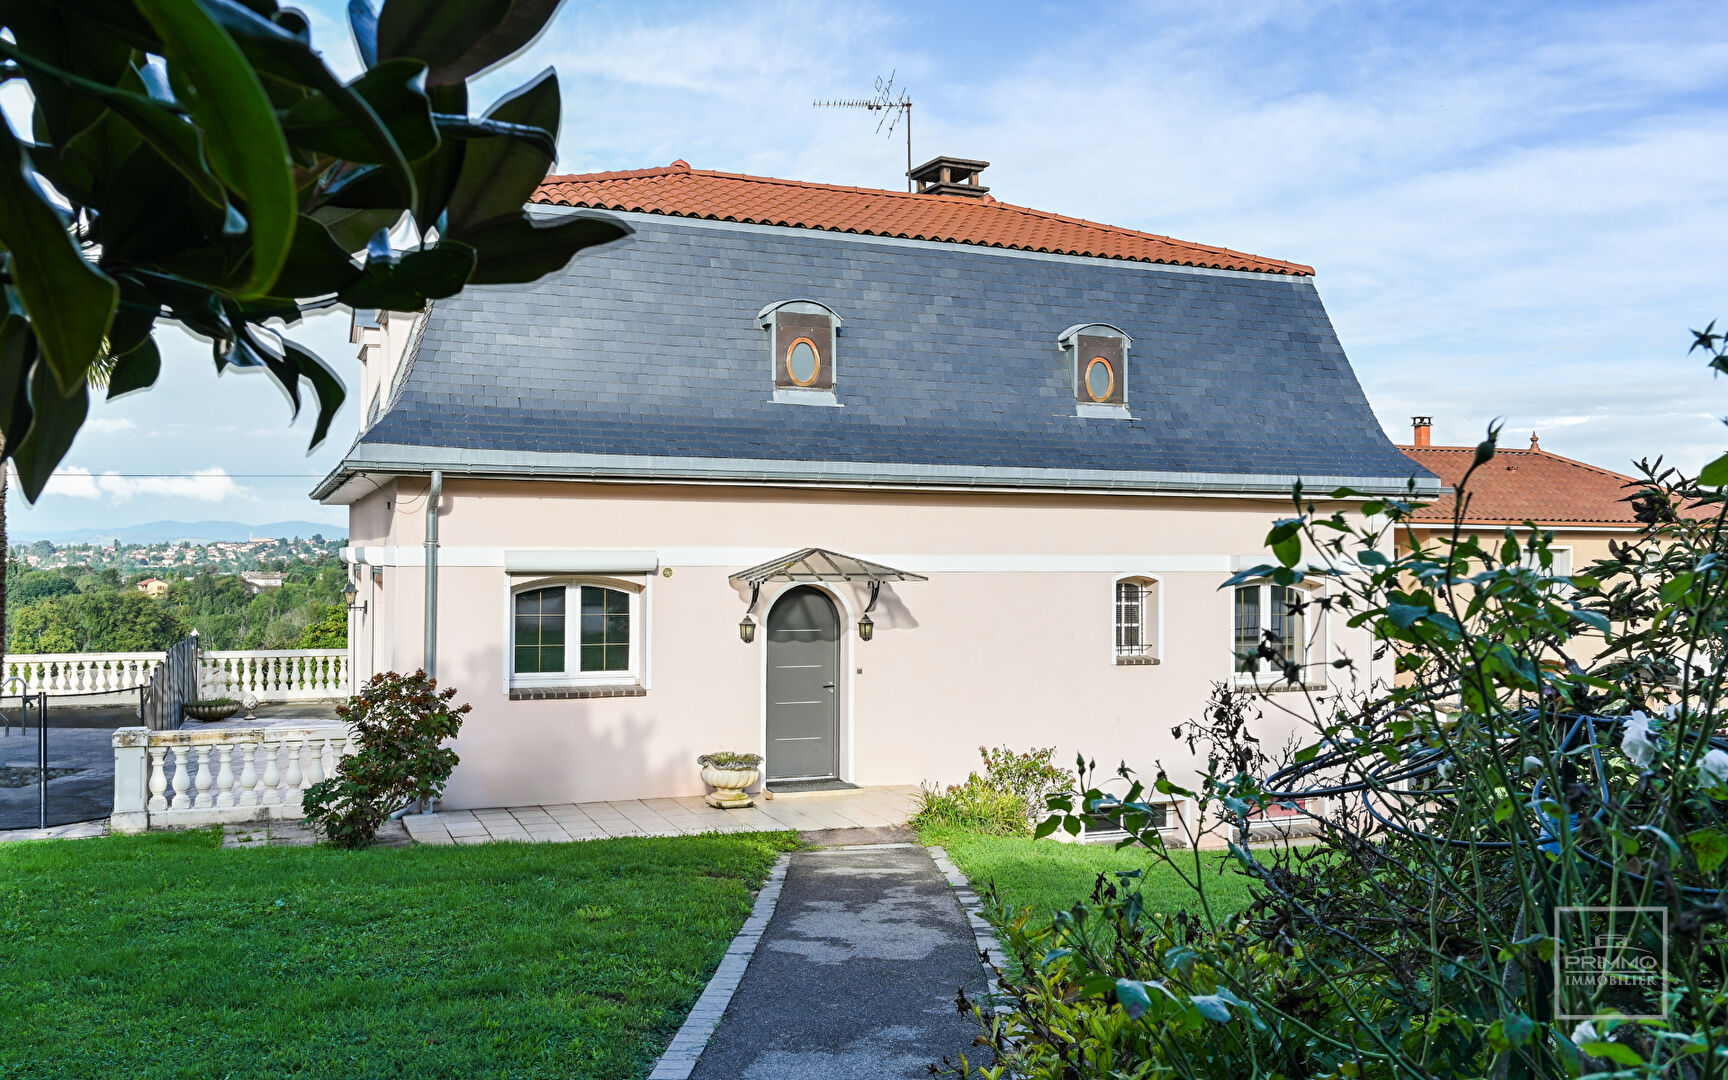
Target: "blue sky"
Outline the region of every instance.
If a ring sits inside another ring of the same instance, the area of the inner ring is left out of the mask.
[[[1412,413],[1434,414],[1436,442],[1475,442],[1493,417],[1506,417],[1507,443],[1523,446],[1534,429],[1545,448],[1623,471],[1645,454],[1694,466],[1721,451],[1728,390],[1686,354],[1689,328],[1728,314],[1721,254],[1728,246],[1728,35],[1718,3],[1412,4],[1241,0],[1232,4],[569,3],[530,53],[480,84],[480,104],[552,64],[566,96],[559,171],[646,167],[684,157],[692,166],[867,186],[903,186],[904,143],[875,134],[873,116],[809,107],[812,99],[869,96],[875,77],[893,72],[914,98],[914,158],[946,154],[991,160],[986,180],[1000,200],[1309,263],[1347,351],[1388,434],[1405,441]],[[346,407],[324,449],[307,456],[308,418],[290,426],[281,396],[261,377],[211,375],[206,348],[167,330],[164,380],[155,391],[96,409],[57,482],[34,509],[12,500],[14,528],[55,529],[169,518],[344,520],[303,494],[351,442],[357,409]],[[315,319],[298,335],[358,385],[345,316]],[[340,71],[355,68],[340,2],[310,4],[317,41]]]

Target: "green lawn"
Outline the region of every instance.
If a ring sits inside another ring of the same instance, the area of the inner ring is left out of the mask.
[[[644,1076],[718,963],[778,852],[796,843],[791,833],[584,842],[382,849],[351,853],[323,848],[220,849],[214,831],[0,845],[0,1077],[205,1077],[620,1078]]]
[[[1155,863],[1155,855],[1141,848],[1117,850],[1110,844],[1066,844],[1052,839],[989,836],[970,832],[925,830],[924,842],[941,845],[981,894],[993,884],[1003,907],[1015,913],[1030,907],[1038,917],[1089,899],[1098,875],[1120,870],[1144,869],[1141,890],[1149,908],[1156,911],[1200,913],[1197,894],[1170,867]],[[1226,852],[1199,852],[1199,868],[1213,916],[1220,920],[1245,906],[1250,899],[1248,881],[1234,870],[1234,861]],[[1195,852],[1175,851],[1173,855],[1190,880],[1196,877]]]

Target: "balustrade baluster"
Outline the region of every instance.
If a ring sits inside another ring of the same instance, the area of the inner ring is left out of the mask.
[[[278,769],[278,755],[280,743],[265,741],[263,748],[266,754],[261,801],[262,805],[279,805],[284,801],[282,792],[279,787],[280,777]]]
[[[298,802],[303,780],[303,775],[300,758],[300,753],[303,743],[301,739],[284,739],[286,749],[287,759],[286,789],[284,793],[284,802]]]
[[[215,802],[218,807],[231,807],[238,804],[234,790],[234,777],[231,763],[234,746],[229,741],[217,744],[216,751],[219,755],[219,768],[216,780],[217,793]]]
[[[173,746],[175,765],[175,771],[172,783],[174,794],[170,809],[177,810],[190,809],[192,804],[187,794],[191,784],[191,748],[184,745]]]
[[[304,748],[305,768],[304,786],[308,787],[322,780],[324,775],[323,768],[323,757],[324,743],[320,740],[312,738],[307,741]]]
[[[195,782],[197,793],[194,803],[195,808],[209,808],[214,804],[211,793],[212,781],[210,762],[211,747],[207,744],[200,744],[197,748],[197,771]]]
[[[169,805],[164,793],[167,789],[168,782],[165,760],[168,748],[164,746],[147,746],[150,765],[148,784],[151,795],[147,805],[150,812],[159,812],[167,810]]]
[[[238,805],[245,807],[260,805],[262,795],[257,789],[259,778],[255,765],[255,755],[259,744],[251,739],[239,743],[239,751],[242,756],[242,767]]]

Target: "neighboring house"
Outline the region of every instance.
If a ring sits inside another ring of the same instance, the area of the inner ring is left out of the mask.
[[[1463,521],[1466,531],[1484,536],[1501,534],[1508,525],[1527,538],[1526,520],[1554,534],[1552,573],[1569,574],[1609,555],[1609,541],[1625,542],[1643,530],[1629,498],[1635,491],[1633,478],[1542,450],[1534,434],[1529,449],[1498,449],[1494,457],[1470,478]],[[1441,479],[1446,493],[1413,513],[1411,525],[1417,536],[1427,540],[1450,532],[1456,513],[1456,489],[1474,461],[1475,446],[1431,446],[1431,417],[1413,417],[1413,444],[1399,448],[1412,460]]]
[[[358,311],[352,332],[364,362],[362,434],[314,497],[349,507],[356,674],[427,667],[471,704],[446,802],[453,807],[700,794],[696,755],[721,748],[764,753],[769,786],[830,779],[860,784],[957,782],[976,766],[980,743],[1087,753],[1108,773],[1118,761],[1192,778],[1192,756],[1169,735],[1172,723],[1200,715],[1214,684],[1270,681],[1235,655],[1272,632],[1324,687],[1342,650],[1369,666],[1361,635],[1267,583],[1220,591],[1233,571],[1269,560],[1262,542],[1272,520],[1288,514],[1291,483],[1398,494],[1417,472],[1376,424],[1305,266],[997,203],[977,181],[981,163],[941,159],[917,173],[952,181],[916,195],[670,168],[549,178],[535,197],[547,218],[607,210],[635,231],[529,286],[472,287],[418,315]],[[1287,729],[1268,720],[1269,746]]]
[[[160,597],[166,595],[170,587],[168,582],[154,577],[148,577],[135,583],[134,587],[147,595],[154,597]]]
[[[239,576],[243,583],[252,594],[256,595],[268,589],[280,588],[284,583],[285,578],[283,572],[247,571],[240,571]]]

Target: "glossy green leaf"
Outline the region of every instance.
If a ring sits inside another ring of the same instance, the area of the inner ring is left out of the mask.
[[[1692,831],[1685,838],[1686,843],[1703,874],[1712,874],[1728,860],[1728,835],[1718,829],[1709,828]]]
[[[1151,1000],[1143,983],[1135,980],[1120,978],[1115,981],[1114,989],[1116,1000],[1131,1018],[1138,1019],[1150,1008]]]
[[[91,25],[55,4],[10,3],[4,10],[4,21],[18,47],[0,42],[0,53],[23,65],[34,100],[39,125],[35,141],[61,148],[97,119],[104,106],[68,83],[68,79],[99,85],[115,85],[130,62],[131,50],[114,36],[93,31]],[[40,77],[47,71],[54,71],[59,77]]]
[[[586,248],[609,243],[630,234],[629,227],[614,219],[595,215],[534,219],[520,211],[470,227],[453,236],[477,248],[477,262],[470,284],[502,284],[531,282],[562,268],[578,252]]]
[[[16,442],[27,434],[33,415],[29,402],[28,379],[36,355],[34,338],[28,321],[21,310],[0,309],[0,433]],[[11,446],[7,445],[0,457],[8,456]]]
[[[475,263],[475,251],[471,246],[454,240],[445,240],[432,247],[409,252],[394,261],[370,260],[362,278],[341,294],[342,302],[356,308],[379,308],[396,311],[416,311],[422,307],[425,300],[446,297],[458,292],[468,280]]]
[[[440,135],[433,123],[430,101],[422,88],[425,66],[418,61],[402,59],[383,62],[344,87],[344,91],[361,97],[383,123],[401,158],[409,162],[430,153],[438,146]],[[345,97],[320,91],[306,97],[289,109],[282,119],[282,128],[290,144],[357,163],[386,164],[391,160],[390,147],[353,124],[352,107]]]
[[[301,215],[288,258],[271,289],[273,295],[286,298],[318,297],[338,293],[356,283],[363,275],[362,269],[355,264],[348,251],[336,243],[324,226],[309,216]]]
[[[310,216],[325,228],[335,244],[345,252],[356,253],[364,249],[369,238],[380,230],[392,227],[402,215],[401,209],[354,209],[342,207],[324,206],[312,212]]]
[[[311,383],[318,402],[318,411],[309,448],[314,449],[324,441],[336,414],[346,397],[346,390],[340,377],[316,355],[292,341],[283,338],[282,345],[287,357],[296,364],[300,375]]]
[[[43,75],[39,82],[62,85],[68,94],[89,100],[100,109],[110,109],[192,184],[194,190],[207,201],[226,210],[228,199],[221,183],[211,171],[198,130],[170,108],[145,94],[97,83],[50,68],[17,49],[0,42],[0,55]]]
[[[82,388],[89,367],[100,351],[118,301],[118,287],[112,279],[87,262],[62,217],[30,174],[29,160],[6,120],[0,117],[0,243],[11,252],[14,286],[32,325],[43,358],[63,389]]]
[[[369,68],[378,63],[377,41],[378,17],[369,0],[350,0],[347,9],[351,32],[363,65]]]
[[[118,359],[108,381],[107,400],[113,400],[127,394],[152,387],[160,375],[161,361],[159,350],[152,339],[147,338]]]
[[[1221,1023],[1227,1023],[1231,1018],[1230,1006],[1220,995],[1195,995],[1190,998],[1191,1003],[1208,1019]]]
[[[467,0],[459,4],[445,0],[386,0],[378,16],[376,30],[376,53],[379,62],[402,57],[418,59],[433,68],[452,65],[484,39],[510,12],[511,0]]]
[[[479,76],[507,61],[527,48],[548,26],[563,0],[512,0],[508,11],[496,25],[476,38],[454,59],[434,67],[429,76],[434,85],[452,83]]]
[[[29,401],[33,416],[29,429],[15,449],[8,445],[7,451],[17,470],[20,485],[29,501],[34,502],[71,446],[88,412],[88,384],[83,381],[78,382],[69,395],[63,395],[54,375],[41,358],[33,366],[28,383]]]
[[[172,71],[178,72],[192,90],[186,106],[207,136],[207,146],[215,171],[245,202],[250,226],[251,258],[247,275],[235,291],[242,297],[265,295],[289,254],[298,207],[287,147],[267,95],[246,57],[225,31],[199,5],[168,0],[134,0],[159,35]]]
[[[1636,1051],[1622,1043],[1601,1040],[1584,1042],[1579,1048],[1582,1053],[1592,1057],[1608,1060],[1618,1064],[1629,1066],[1638,1066],[1644,1063],[1642,1058]]]
[[[1700,473],[1698,479],[1699,483],[1706,486],[1715,487],[1728,486],[1728,455],[1724,455],[1707,464]]]
[[[448,202],[447,230],[453,235],[460,235],[466,227],[520,211],[548,171],[552,159],[541,150],[508,135],[468,140],[459,178]],[[560,110],[556,73],[549,67],[532,81],[497,103],[485,115],[489,119],[539,128],[551,133],[558,131]]]

